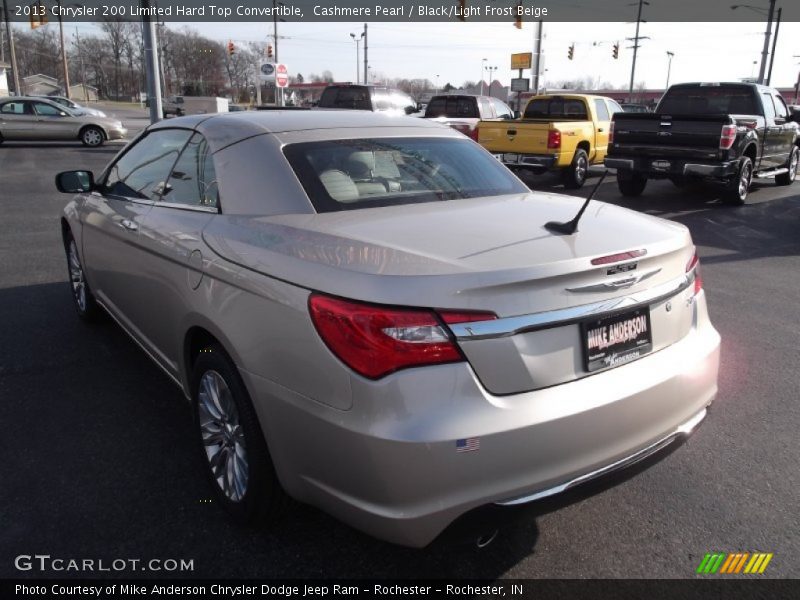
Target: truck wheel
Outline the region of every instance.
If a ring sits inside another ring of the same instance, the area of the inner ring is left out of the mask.
[[[726,203],[734,205],[741,205],[745,204],[752,180],[753,172],[753,165],[752,160],[746,156],[741,159],[737,173],[726,185],[723,199]]]
[[[575,153],[571,165],[562,172],[565,187],[569,189],[577,189],[582,187],[586,179],[589,165],[588,156],[586,152],[582,149],[578,149]]]
[[[646,187],[647,181],[647,177],[630,171],[621,170],[617,172],[617,181],[619,190],[622,195],[628,197],[633,197],[640,196]]]
[[[792,185],[796,177],[798,168],[798,164],[800,161],[800,147],[795,146],[790,155],[788,163],[788,173],[783,174],[776,176],[775,181],[777,185],[782,186]]]

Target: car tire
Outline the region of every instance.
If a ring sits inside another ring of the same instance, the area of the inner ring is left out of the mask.
[[[277,478],[257,416],[237,368],[222,347],[214,343],[202,349],[193,367],[190,381],[195,425],[206,474],[214,490],[216,500],[226,509],[236,522],[242,525],[260,525],[275,519],[279,514],[285,502],[285,495]]]
[[[64,239],[69,278],[74,306],[79,317],[86,322],[94,322],[100,314],[100,309],[85,278],[85,274],[76,242],[71,233],[67,232]]]
[[[577,149],[570,166],[562,171],[563,180],[565,188],[572,189],[578,189],[582,187],[586,181],[589,165],[588,156],[585,150],[581,149]]]
[[[736,174],[726,185],[722,199],[728,204],[735,205],[744,205],[746,201],[752,181],[753,175],[753,162],[749,157],[745,156],[740,161]]]
[[[105,135],[101,128],[93,126],[88,126],[81,130],[80,135],[80,139],[84,146],[91,147],[99,147],[105,142]]]
[[[618,189],[623,196],[630,197],[637,197],[641,195],[647,184],[648,179],[644,176],[630,171],[620,170],[617,174]]]
[[[787,163],[789,172],[776,176],[775,181],[776,185],[783,186],[787,186],[792,184],[796,178],[798,167],[798,163],[800,163],[800,147],[794,146]]]

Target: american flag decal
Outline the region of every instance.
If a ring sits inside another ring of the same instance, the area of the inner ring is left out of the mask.
[[[461,439],[456,440],[456,451],[460,453],[460,452],[464,452],[475,451],[480,449],[480,438],[476,437]]]

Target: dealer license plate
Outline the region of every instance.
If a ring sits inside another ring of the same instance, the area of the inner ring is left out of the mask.
[[[584,321],[581,325],[581,333],[585,369],[590,372],[614,367],[638,359],[652,350],[652,338],[649,309],[646,307],[600,319]]]

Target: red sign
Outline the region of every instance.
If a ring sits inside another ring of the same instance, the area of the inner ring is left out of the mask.
[[[289,79],[288,70],[285,64],[280,63],[275,65],[275,83],[276,87],[283,88],[288,87],[289,83]]]

